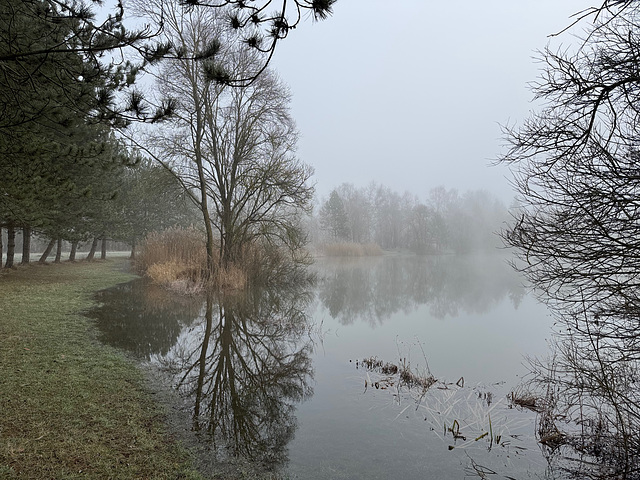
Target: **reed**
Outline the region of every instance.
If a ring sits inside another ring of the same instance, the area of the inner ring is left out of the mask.
[[[495,399],[493,393],[484,386],[465,387],[463,377],[455,383],[448,383],[433,376],[427,366],[424,371],[419,372],[413,369],[405,357],[397,363],[386,362],[374,356],[355,361],[356,367],[366,369],[365,393],[369,387],[393,392],[394,401],[400,403],[401,397],[414,403],[414,408],[434,433],[445,443],[449,443],[451,437],[453,444],[448,446],[448,450],[477,447],[482,439],[487,451],[498,445],[503,446],[506,438],[508,444],[515,444],[520,436],[511,434],[523,431],[523,427],[530,425],[528,419],[509,414],[509,401],[506,396]],[[405,414],[412,403],[408,403],[400,412],[396,418]]]
[[[264,285],[276,282],[282,284],[283,280],[294,282],[299,281],[300,265],[307,263],[308,257],[302,252],[296,252],[295,258],[283,247],[265,245],[259,242],[246,243],[237,249],[233,261],[223,264],[216,260],[212,271],[208,270],[205,241],[202,233],[193,228],[172,228],[162,232],[150,234],[142,244],[135,263],[137,272],[148,277],[155,283],[180,293],[189,295],[199,293],[206,289],[212,289],[228,291],[241,290],[250,285]]]
[[[238,265],[228,265],[230,266],[217,268],[215,273],[209,280],[210,284],[213,285],[219,289],[226,290],[241,290],[245,288],[248,282],[248,277],[246,272]]]
[[[173,228],[160,232],[156,232],[149,234],[143,243],[137,256],[135,264],[136,269],[142,273],[147,273],[153,265],[167,265],[156,273],[159,275],[172,272],[176,274],[176,269],[179,264],[181,269],[197,267],[201,269],[206,268],[206,255],[205,242],[202,233],[194,228]]]
[[[164,231],[151,233],[141,245],[135,263],[135,268],[139,273],[148,277],[157,284],[185,294],[195,294],[203,289],[207,270],[207,261],[205,243],[202,233],[194,228],[172,228]]]
[[[534,394],[524,387],[520,386],[510,392],[507,397],[511,406],[527,409],[536,412],[540,412],[542,407],[542,401],[540,397]]]

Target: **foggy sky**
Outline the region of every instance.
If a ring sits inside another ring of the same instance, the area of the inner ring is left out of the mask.
[[[440,185],[462,191],[481,188],[490,190],[507,203],[513,196],[506,167],[487,166],[503,151],[500,125],[521,123],[533,107],[532,94],[526,85],[539,76],[540,64],[535,62],[536,50],[541,50],[550,42],[553,47],[578,41],[568,33],[555,40],[548,36],[572,24],[571,15],[593,4],[588,0],[506,0],[442,2],[423,0],[338,0],[332,16],[323,22],[314,22],[309,18],[278,45],[272,65],[292,90],[292,113],[302,134],[297,155],[315,168],[318,195],[324,196],[343,181],[363,186],[373,181],[387,185],[397,191],[409,190],[423,199],[431,188]]]

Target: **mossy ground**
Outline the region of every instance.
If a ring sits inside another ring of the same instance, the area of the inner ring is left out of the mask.
[[[99,290],[134,278],[124,270],[125,258],[110,261],[69,263],[58,265],[35,265],[0,274],[0,478],[51,479],[195,479],[202,478],[190,466],[190,457],[167,432],[163,425],[163,412],[145,388],[141,372],[117,351],[96,341],[94,325],[81,314],[93,304],[92,294]]]

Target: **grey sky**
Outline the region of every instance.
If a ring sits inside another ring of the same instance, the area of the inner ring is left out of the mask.
[[[441,2],[422,0],[338,0],[332,17],[317,24],[308,19],[277,47],[273,65],[293,92],[293,115],[302,134],[298,152],[300,157],[315,168],[318,193],[323,196],[340,183],[347,181],[361,187],[374,180],[399,191],[408,190],[424,198],[429,189],[438,185],[461,190],[487,188],[507,202],[513,195],[506,179],[508,173],[504,167],[488,167],[489,162],[501,152],[500,124],[521,122],[532,107],[528,83],[537,77],[540,65],[534,62],[535,50],[542,49],[550,41],[548,35],[559,31],[571,23],[570,15],[591,5],[588,0],[505,0]],[[565,34],[561,39],[566,44],[574,39]],[[561,40],[551,40],[552,45],[559,45]]]

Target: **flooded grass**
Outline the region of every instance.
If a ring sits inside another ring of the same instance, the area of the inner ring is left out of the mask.
[[[522,408],[535,412],[540,412],[542,408],[542,401],[540,397],[532,393],[528,390],[520,386],[509,393],[508,398],[510,402],[510,406]]]
[[[414,388],[419,387],[425,391],[437,382],[436,378],[429,373],[420,374],[412,371],[410,365],[404,360],[398,364],[388,362],[384,362],[376,357],[370,357],[356,362],[356,368],[360,365],[370,371],[375,371],[383,375],[392,376],[398,376],[400,386],[404,385],[409,388]],[[390,383],[392,379],[386,379],[384,383]],[[379,389],[380,382],[377,382]]]
[[[425,373],[413,371],[409,363],[404,358],[397,364],[383,361],[375,357],[369,357],[362,360],[356,360],[356,367],[366,369],[365,392],[370,388],[390,390],[399,406],[405,400],[410,401],[399,412],[398,417],[404,414],[412,406],[432,432],[442,440],[449,450],[466,448],[483,444],[487,450],[500,446],[508,450],[512,447],[521,451],[526,450],[519,442],[522,429],[531,422],[507,414],[514,402],[525,401],[525,396],[519,397],[512,394],[496,399],[491,389],[480,385],[465,387],[464,376],[454,383],[438,379],[432,375],[427,366]],[[373,378],[370,373],[376,374]]]
[[[189,456],[166,432],[163,426],[163,412],[152,400],[152,395],[144,389],[142,374],[118,352],[96,342],[93,324],[80,313],[92,305],[91,295],[96,291],[133,278],[124,272],[125,259],[111,261],[28,267],[7,273],[0,277],[0,372],[0,477],[7,478],[170,479],[197,479],[201,477],[189,467]]]

